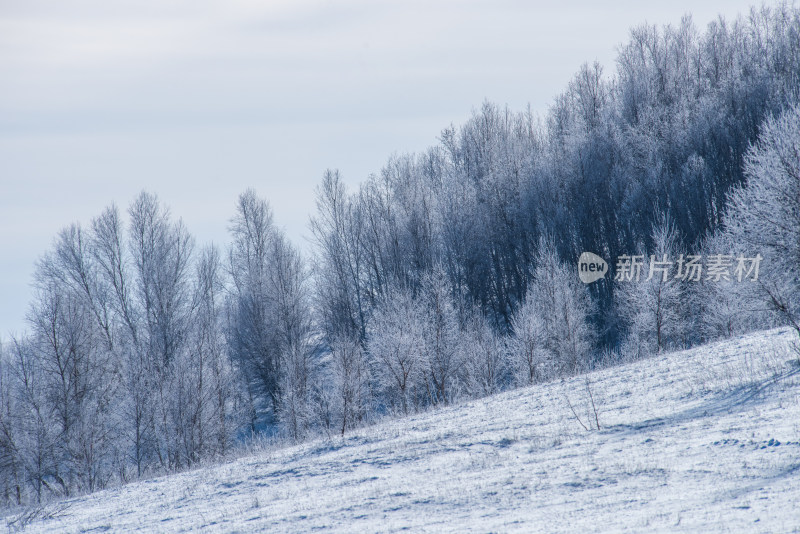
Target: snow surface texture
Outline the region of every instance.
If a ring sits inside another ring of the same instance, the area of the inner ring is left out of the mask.
[[[343,532],[424,531],[429,532],[686,531],[800,532],[800,368],[792,348],[798,336],[785,328],[755,334],[587,374],[601,429],[596,430],[596,423],[584,376],[527,388],[376,425],[340,438],[324,439],[259,454],[220,465],[141,482],[52,505],[36,512],[24,531],[94,532],[113,531],[175,532],[193,530],[235,532],[264,531],[285,532],[330,531]],[[27,520],[18,513],[3,519],[12,531]]]

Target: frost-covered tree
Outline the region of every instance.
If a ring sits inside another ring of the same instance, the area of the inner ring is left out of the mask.
[[[357,340],[336,339],[331,343],[327,366],[323,371],[327,379],[318,384],[319,417],[323,426],[344,435],[347,430],[357,426],[365,421],[372,406],[370,380],[371,376],[369,358]]]
[[[229,357],[225,340],[224,294],[226,289],[225,284],[223,262],[217,248],[211,245],[203,251],[197,265],[196,286],[196,316],[194,334],[195,343],[193,351],[204,360],[204,373],[199,375],[204,382],[203,395],[206,406],[204,410],[208,418],[206,442],[208,450],[214,454],[225,455],[234,447],[237,432],[243,427],[245,412],[244,392],[246,388],[243,377]]]
[[[382,402],[388,409],[406,414],[426,402],[430,402],[433,394],[430,383],[427,379],[429,364],[425,341],[426,318],[423,308],[413,297],[409,291],[402,289],[391,289],[376,308],[369,325],[367,349],[370,355],[374,378],[382,395]]]
[[[9,442],[15,448],[17,465],[21,467],[21,478],[28,489],[33,500],[38,503],[53,494],[59,495],[64,487],[63,468],[59,438],[60,424],[48,398],[47,378],[37,357],[34,342],[29,338],[11,338],[11,355],[13,379],[11,395],[15,402],[12,423],[14,427],[14,441]]]
[[[179,351],[183,349],[189,331],[192,298],[191,289],[191,268],[193,259],[194,241],[181,221],[174,221],[168,208],[153,194],[143,192],[132,203],[129,210],[130,220],[129,237],[135,276],[135,295],[142,321],[147,352],[158,370],[166,369]]]
[[[548,371],[548,354],[545,348],[545,322],[534,305],[535,296],[529,294],[528,298],[519,306],[512,320],[512,332],[508,342],[515,384],[522,386],[532,384],[545,377]]]
[[[143,330],[143,318],[135,289],[135,277],[125,225],[119,209],[113,204],[92,220],[89,252],[92,262],[96,267],[98,295],[102,296],[105,304],[99,317],[108,319],[101,324],[111,351],[118,363],[122,393],[116,409],[119,431],[127,442],[118,457],[116,469],[121,479],[127,479],[131,470],[139,477],[157,462],[156,446],[157,442],[151,396],[154,390],[153,375],[146,349],[147,336]]]
[[[748,257],[762,256],[758,280],[754,282],[762,301],[800,334],[800,105],[796,104],[786,109],[779,117],[769,119],[764,123],[757,142],[748,153],[745,166],[746,184],[732,193],[725,217],[725,233],[729,242],[736,246],[735,253]]]
[[[436,267],[424,277],[420,297],[420,304],[425,307],[424,328],[424,337],[426,357],[429,367],[429,374],[433,389],[433,403],[449,404],[463,386],[464,366],[465,362],[461,348],[457,312],[444,269]]]
[[[576,271],[561,263],[552,245],[542,239],[539,246],[533,280],[530,285],[526,301],[539,314],[543,327],[543,349],[554,364],[556,372],[562,374],[575,374],[590,362],[594,336],[589,320],[592,309],[592,303],[585,287],[580,283]]]
[[[276,236],[271,211],[266,201],[257,197],[254,191],[248,190],[239,197],[230,229],[233,240],[229,255],[229,266],[232,284],[232,295],[229,305],[229,319],[228,342],[231,354],[246,376],[252,406],[251,413],[253,429],[255,427],[257,414],[270,410],[277,411],[280,394],[280,341],[272,323],[274,316],[275,305],[269,285],[270,253]]]
[[[77,224],[64,229],[59,235],[52,250],[38,262],[34,279],[37,290],[27,319],[32,329],[32,345],[41,366],[42,387],[47,390],[48,406],[56,415],[59,440],[58,463],[60,491],[66,495],[75,489],[90,491],[104,486],[112,474],[112,459],[119,448],[117,430],[119,421],[113,408],[120,399],[119,362],[113,350],[114,336],[108,301],[100,286],[98,272],[90,252],[91,240]]]
[[[507,384],[508,365],[507,354],[500,335],[494,330],[482,315],[476,313],[466,322],[466,328],[462,329],[459,347],[463,354],[465,370],[466,391],[474,397],[481,397],[493,394],[502,390]]]
[[[176,395],[177,381],[184,378],[177,374],[177,361],[185,356],[192,322],[192,272],[194,241],[181,221],[174,221],[169,210],[155,195],[143,191],[129,207],[130,225],[128,231],[134,278],[134,302],[140,322],[139,343],[135,373],[145,373],[141,386],[145,424],[154,429],[152,452],[162,468],[178,468],[186,465],[188,461],[178,436],[181,431],[182,417],[178,415],[183,408],[180,395]]]
[[[652,255],[641,254],[640,272],[634,259],[628,266],[618,265],[616,275],[616,295],[619,313],[625,322],[628,332],[624,350],[637,354],[650,354],[660,352],[670,346],[675,346],[683,342],[685,318],[684,314],[687,308],[686,293],[681,285],[697,282],[696,277],[703,276],[702,271],[694,271],[690,264],[698,259],[680,252],[675,228],[664,219],[653,231],[651,239],[653,243]]]
[[[19,418],[22,414],[16,394],[15,377],[12,373],[12,367],[11,352],[0,339],[0,497],[2,503],[18,505],[22,503],[25,486],[24,472],[19,440],[20,427]]]
[[[273,303],[271,325],[278,338],[280,359],[279,368],[281,380],[280,385],[279,411],[282,425],[297,440],[304,435],[312,421],[312,404],[313,382],[317,380],[318,364],[317,355],[318,351],[311,313],[307,271],[301,255],[281,233],[274,238],[270,252],[271,266],[268,272],[268,285]]]
[[[175,436],[182,463],[189,465],[202,459],[227,453],[232,447],[237,432],[242,422],[242,390],[239,378],[227,355],[224,339],[223,294],[223,269],[219,252],[212,246],[202,250],[195,267],[192,327],[190,331],[187,350],[182,352],[176,360],[171,385],[171,394],[174,399],[170,415],[176,430]]]
[[[232,357],[239,365],[247,378],[252,406],[251,425],[255,428],[257,421],[270,411],[293,437],[300,437],[306,430],[311,418],[312,377],[315,372],[314,348],[307,270],[300,254],[274,225],[269,204],[249,189],[239,197],[236,214],[231,225],[233,241],[230,252],[229,265],[233,287],[229,308],[230,321],[228,339]]]
[[[338,172],[328,170],[325,174],[317,192],[317,215],[311,219],[311,228],[317,248],[314,268],[320,321],[327,337],[331,339],[338,337],[357,338],[363,343],[366,337],[366,326],[370,303],[370,295],[365,288],[367,275],[365,244],[365,216],[363,207],[357,200],[349,196]]]
[[[731,257],[731,275],[729,279],[712,280],[705,277],[700,281],[688,285],[691,313],[688,318],[700,325],[700,332],[703,340],[712,340],[720,338],[728,338],[754,330],[771,328],[781,324],[780,318],[764,299],[758,284],[754,283],[743,277],[743,281],[738,281],[735,272],[735,260],[737,250],[743,250],[742,243],[736,244],[726,232],[717,232],[704,241],[701,251],[703,258],[722,255]]]

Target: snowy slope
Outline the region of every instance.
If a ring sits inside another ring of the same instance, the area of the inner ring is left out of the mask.
[[[363,532],[408,530],[432,532],[680,531],[800,532],[800,368],[791,347],[797,335],[786,329],[764,332],[589,374],[590,388],[597,407],[600,430],[585,431],[570,410],[567,397],[584,425],[595,424],[583,377],[528,388],[367,428],[341,439],[320,440],[182,474],[144,481],[48,507],[24,531],[94,532],[136,530],[145,532],[184,531]]]

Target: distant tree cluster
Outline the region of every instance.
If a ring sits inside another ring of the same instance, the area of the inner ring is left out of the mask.
[[[153,468],[180,469],[211,455],[225,454],[234,443],[246,403],[226,348],[223,267],[219,252],[213,247],[197,252],[185,227],[152,195],[143,193],[129,206],[127,226],[116,206],[110,206],[85,229],[75,223],[61,231],[50,251],[38,263],[35,276],[36,296],[28,315],[32,333],[5,344],[0,373],[0,470],[4,500],[18,502],[99,489],[115,478],[124,480],[150,472]]]
[[[800,15],[797,9],[781,3],[774,8],[764,8],[732,23],[719,18],[700,34],[687,17],[676,27],[643,26],[634,29],[619,53],[616,75],[606,80],[599,65],[584,65],[542,120],[485,103],[464,126],[443,130],[440,143],[421,154],[392,156],[379,175],[372,176],[354,192],[346,193],[336,170],[328,173],[320,190],[318,214],[315,219],[325,333],[366,339],[371,311],[391,287],[399,285],[416,294],[426,274],[436,267],[443,270],[452,294],[477,306],[496,331],[506,335],[535,278],[540,241],[551,243],[560,261],[572,265],[584,250],[611,260],[627,253],[654,254],[659,225],[668,225],[674,250],[699,253],[709,235],[721,227],[728,195],[745,183],[746,153],[758,136],[765,119],[777,115],[797,100],[800,89]],[[603,347],[622,343],[629,318],[615,312],[615,285],[607,279],[589,286],[598,313],[591,317]],[[668,344],[684,338],[700,340],[698,331],[665,336]]]
[[[384,414],[404,414],[580,372],[596,364],[602,350],[637,357],[770,325],[791,323],[800,334],[800,27],[800,10],[782,3],[731,23],[719,19],[700,34],[687,17],[676,27],[639,26],[620,50],[616,75],[606,80],[599,65],[584,65],[542,121],[486,103],[464,126],[443,130],[440,143],[421,154],[396,156],[352,193],[335,170],[326,172],[317,192],[317,210],[311,221],[315,249],[306,260],[275,225],[267,202],[248,190],[239,197],[230,226],[230,247],[197,249],[188,231],[153,194],[143,193],[123,213],[112,205],[85,227],[75,224],[64,229],[36,267],[34,300],[28,314],[30,332],[0,344],[0,504],[22,504],[93,490],[150,473],[181,469],[227,453],[250,435],[279,433],[296,441],[316,432],[343,434]],[[757,282],[708,281],[685,283],[661,273],[625,283],[608,277],[586,287],[577,279],[576,260],[584,250],[612,259],[628,253],[657,258],[707,254],[762,254],[762,271]]]

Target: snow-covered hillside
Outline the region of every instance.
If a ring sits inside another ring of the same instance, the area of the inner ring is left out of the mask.
[[[588,374],[588,378],[598,417],[592,409],[585,376],[541,385],[377,425],[341,438],[323,439],[177,475],[149,480],[50,506],[38,512],[24,531],[94,532],[136,530],[151,532],[199,530],[231,532],[266,531],[284,532],[467,531],[686,531],[799,532],[800,524],[800,368],[791,347],[798,336],[786,329],[769,331]],[[18,514],[4,518],[12,531],[26,521]]]

